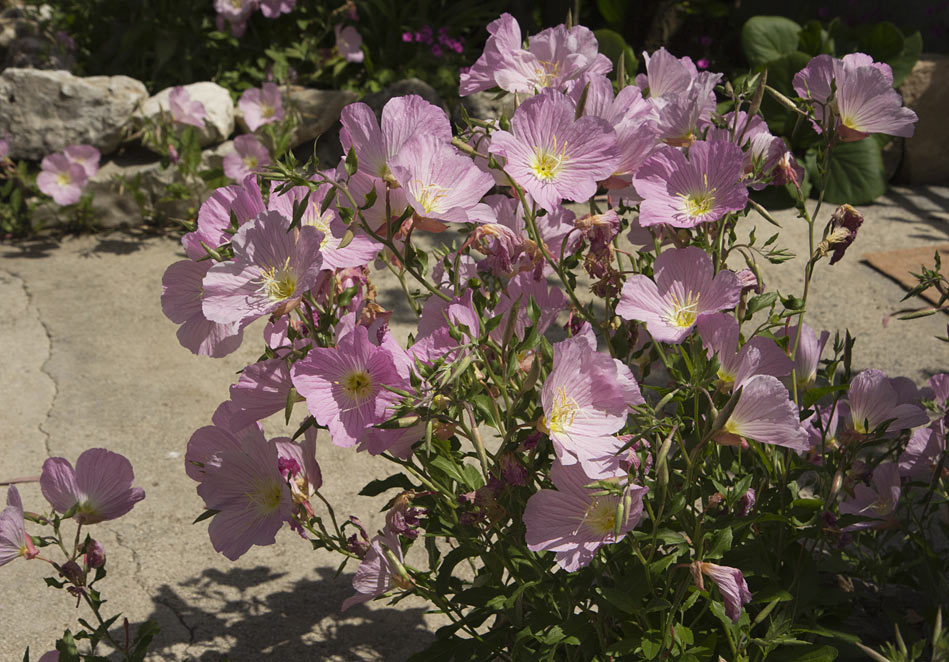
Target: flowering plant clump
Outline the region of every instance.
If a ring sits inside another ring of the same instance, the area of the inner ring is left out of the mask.
[[[759,113],[765,92],[817,124],[824,140],[819,165],[826,181],[836,144],[872,133],[909,134],[913,119],[883,87],[887,69],[863,55],[808,64],[797,99],[778,94],[760,74],[733,84],[663,50],[646,56],[646,73],[631,86],[622,70],[615,81],[591,31],[579,26],[550,28],[522,43],[520,27],[507,13],[490,24],[486,50],[460,81],[462,95],[495,87],[518,95],[512,117],[471,121],[454,137],[445,111],[413,95],[389,100],[378,119],[363,103],[343,109],[341,138],[346,154],[339,163],[300,167],[291,156],[212,194],[183,242],[188,258],[170,266],[163,280],[162,306],[192,353],[219,357],[234,351],[249,333],[264,333],[261,360],[247,366],[211,419],[188,440],[185,467],[205,504],[212,546],[231,560],[274,539],[284,525],[357,566],[347,607],[377,598],[421,595],[447,620],[419,660],[563,659],[830,660],[879,634],[855,628],[854,576],[878,589],[902,585],[922,618],[932,618],[949,592],[944,567],[947,502],[945,374],[921,391],[907,379],[853,368],[854,341],[846,332],[813,330],[805,320],[813,272],[845,257],[863,218],[848,204],[829,215],[819,199],[811,209],[800,188],[799,166]],[[811,236],[801,295],[763,290],[759,264],[787,262],[778,233],[760,242],[754,227],[772,219],[747,190],[785,186]],[[318,460],[326,443],[383,457],[394,471],[367,484],[361,495],[390,494],[382,527],[371,536],[354,513],[339,513],[320,488],[341,478]],[[373,282],[383,270],[397,280],[416,325],[405,338],[377,297]],[[278,419],[300,422],[281,437],[268,432]],[[914,549],[912,566],[898,561],[901,545]],[[867,80],[879,98],[859,93]],[[264,89],[246,104],[270,98]]]

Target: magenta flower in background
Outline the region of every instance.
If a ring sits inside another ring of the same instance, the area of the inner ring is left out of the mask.
[[[91,178],[98,172],[101,155],[99,151],[94,147],[90,145],[72,145],[67,147],[63,150],[63,154],[69,161],[82,167],[87,177]]]
[[[234,260],[213,264],[203,282],[204,291],[203,312],[209,320],[223,324],[242,323],[273,313],[286,304],[290,305],[318,282],[323,259],[318,249],[324,236],[312,226],[301,226],[297,239],[289,230],[291,221],[277,212],[266,211],[244,224],[232,238],[231,244],[234,251]]]
[[[322,476],[320,467],[316,459],[316,431],[312,427],[307,429],[304,440],[299,443],[284,438],[276,439],[272,442],[277,446],[278,458],[278,469],[290,486],[293,501],[306,507],[310,498],[322,485]],[[308,509],[309,514],[312,515],[312,510]]]
[[[743,605],[751,601],[752,596],[741,571],[736,568],[705,562],[696,562],[692,567],[693,577],[699,589],[704,590],[703,574],[713,580],[721,593],[724,603],[726,616],[736,623],[739,619]]]
[[[276,84],[267,82],[259,88],[250,88],[244,91],[239,99],[238,104],[248,128],[253,132],[264,125],[284,120],[284,111],[280,89]]]
[[[648,91],[650,98],[682,94],[686,92],[699,73],[690,57],[676,58],[663,47],[649,55],[646,51],[642,52],[646,73],[637,75],[635,83],[644,93]]]
[[[494,186],[493,178],[478,168],[471,159],[461,155],[448,143],[435,136],[423,134],[403,145],[400,151],[390,162],[393,175],[405,191],[406,197],[418,216],[452,222],[466,222],[475,220],[468,215],[478,207],[485,207],[480,202],[483,195]]]
[[[212,518],[208,531],[214,549],[234,561],[248,551],[252,545],[269,545],[274,543],[276,533],[292,514],[291,492],[286,480],[279,470],[278,451],[276,444],[262,439],[245,436],[237,439],[236,443],[221,450],[217,456],[217,466],[205,464],[203,476],[197,490],[208,509],[220,511]]]
[[[261,13],[267,18],[274,19],[282,14],[289,13],[293,10],[296,4],[297,0],[258,0]]]
[[[270,164],[270,155],[267,149],[254,135],[246,134],[234,138],[234,150],[223,157],[223,167],[225,175],[234,180],[240,182],[250,175],[258,173],[266,166]]]
[[[643,199],[640,209],[639,223],[644,227],[665,223],[674,227],[691,228],[703,223],[718,221],[727,213],[744,210],[748,197],[747,189],[742,182],[744,156],[740,148],[729,142],[701,142],[692,143],[687,158],[680,150],[664,146],[645,161],[633,178],[633,184],[637,192]]]
[[[249,176],[236,185],[218,188],[199,208],[197,229],[183,236],[181,241],[187,255],[193,260],[199,260],[207,255],[202,243],[213,249],[231,241],[232,235],[227,232],[231,227],[232,214],[237,219],[238,225],[242,225],[266,209],[255,176]]]
[[[163,276],[161,302],[163,313],[173,322],[180,325],[176,335],[180,343],[195,354],[214,357],[226,356],[236,350],[242,342],[242,326],[238,321],[224,324],[209,321],[205,316],[203,310],[203,280],[214,262],[207,260],[198,262],[188,259],[173,263],[167,268]]]
[[[342,26],[338,24],[334,26],[336,42],[336,49],[343,58],[348,62],[359,63],[363,62],[365,55],[362,50],[362,37],[354,27],[350,26]]]
[[[807,451],[810,447],[807,431],[801,426],[798,407],[790,399],[787,389],[777,378],[770,375],[756,375],[746,380],[741,386],[741,393],[736,405],[722,429],[716,436],[716,441],[726,445],[740,445],[744,439],[751,439],[759,442],[787,447],[800,452]]]
[[[75,163],[62,153],[55,153],[45,156],[41,163],[41,171],[37,176],[37,186],[41,192],[51,197],[59,205],[63,206],[73,204],[79,201],[82,190],[88,182],[88,177],[83,166]]]
[[[22,556],[27,559],[35,558],[39,553],[25,529],[24,512],[21,499],[16,487],[12,485],[8,488],[6,506],[0,514],[0,567]]]
[[[203,104],[199,101],[193,100],[187,90],[182,86],[176,86],[171,91],[168,98],[171,115],[174,122],[191,125],[199,128],[203,128],[206,115],[206,110]]]
[[[698,318],[703,315],[732,308],[737,305],[740,297],[741,285],[735,273],[727,270],[715,274],[710,256],[697,246],[667,250],[656,258],[654,265],[654,281],[641,274],[630,275],[623,288],[621,298],[615,312],[626,320],[636,320],[646,323],[648,332],[658,341],[677,344],[690,334]]]
[[[122,455],[100,448],[93,448],[83,452],[77,460],[75,470],[66,459],[58,457],[50,458],[44,462],[40,480],[41,489],[45,498],[59,513],[65,513],[75,507],[75,519],[85,525],[118,518],[130,511],[137,502],[145,498],[145,492],[140,488],[130,486],[135,477],[131,463]]]
[[[384,535],[373,536],[370,548],[361,562],[352,581],[356,594],[345,600],[341,607],[341,611],[345,611],[355,605],[364,603],[384,594],[397,585],[403,588],[410,588],[406,581],[399,575],[397,569],[385,553],[387,549],[401,565],[404,559],[398,536],[395,532],[388,531]]]
[[[883,462],[874,469],[869,485],[858,483],[854,488],[852,497],[848,498],[846,494],[841,493],[839,508],[842,514],[858,515],[869,519],[847,526],[843,530],[850,531],[872,528],[882,528],[891,523],[901,494],[901,485],[899,467],[896,462]]]
[[[858,374],[851,382],[848,394],[849,416],[849,429],[858,434],[868,434],[887,421],[891,421],[886,427],[884,431],[887,436],[892,436],[904,429],[910,429],[927,423],[928,419],[924,409],[918,405],[919,400],[914,388],[908,389],[902,380],[889,378],[881,370],[869,369]]]
[[[616,135],[609,123],[598,117],[582,117],[575,120],[575,105],[564,95],[555,91],[547,91],[523,102],[518,108],[511,122],[511,132],[497,131],[492,134],[489,152],[506,158],[506,170],[547,212],[553,212],[564,198],[583,201],[596,194],[597,181],[605,179],[614,173],[619,162],[619,151],[616,145]]]
[[[649,489],[630,483],[625,486],[631,502],[625,513],[625,518],[619,525],[619,535],[616,535],[616,520],[619,502],[624,498],[620,495],[594,496],[597,490],[585,487],[596,479],[614,478],[625,482],[627,471],[618,469],[610,474],[592,478],[586,475],[579,465],[565,466],[555,461],[550,470],[550,478],[556,489],[541,489],[528,499],[523,516],[527,546],[532,551],[554,551],[556,564],[568,572],[573,572],[590,563],[600,547],[618,542],[640,522],[643,510],[642,497]]]
[[[340,119],[342,126],[340,138],[344,151],[355,150],[360,171],[373,176],[383,178],[388,174],[389,160],[397,156],[407,142],[417,135],[428,134],[447,144],[452,138],[451,124],[444,110],[426,101],[417,94],[391,98],[383,108],[380,124],[370,107],[363,103],[354,103],[343,108]]]
[[[580,464],[588,477],[595,478],[603,477],[618,468],[619,460],[616,454],[624,444],[613,435],[624,428],[631,406],[645,404],[638,385],[627,365],[595,350],[596,340],[588,324],[583,332],[553,346],[553,367],[541,391],[544,421],[558,460],[565,465]]]
[[[399,373],[393,355],[387,348],[375,345],[370,341],[366,327],[357,325],[351,332],[341,336],[335,348],[314,347],[304,359],[295,363],[292,368],[292,381],[297,390],[307,401],[307,408],[320,425],[328,426],[334,444],[345,447],[356,445],[370,426],[380,423],[389,417],[400,397],[382,386],[401,388],[409,386]]]

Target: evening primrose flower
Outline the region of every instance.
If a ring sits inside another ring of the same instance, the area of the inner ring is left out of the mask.
[[[82,190],[88,182],[88,176],[82,165],[77,164],[61,153],[56,153],[45,156],[41,163],[41,171],[38,175],[36,181],[38,189],[43,193],[52,197],[55,203],[62,206],[73,204],[79,201]]]
[[[15,486],[9,486],[7,494],[6,506],[0,514],[0,567],[22,556],[27,559],[35,558],[39,553],[25,529],[24,511],[19,493]]]
[[[733,315],[722,313],[711,313],[698,319],[697,323],[699,334],[710,359],[713,354],[718,357],[719,364],[718,377],[725,383],[738,387],[755,374],[765,374],[781,377],[791,374],[793,363],[774,341],[763,336],[755,336],[739,347],[739,324]]]
[[[98,149],[90,145],[79,144],[67,146],[63,151],[64,156],[71,162],[81,166],[88,178],[95,176],[99,169],[99,163],[101,158],[101,154]]]
[[[233,142],[235,150],[225,155],[223,159],[223,168],[225,175],[234,180],[240,182],[250,175],[258,173],[270,163],[270,155],[268,149],[254,135],[246,134],[236,137]]]
[[[203,311],[208,320],[223,324],[239,322],[243,323],[273,313],[283,306],[291,305],[318,282],[323,259],[318,248],[324,236],[316,228],[309,226],[300,227],[297,239],[289,230],[291,221],[278,212],[266,211],[240,227],[231,242],[234,252],[234,260],[218,263],[211,267],[203,282],[204,292]]]
[[[748,192],[742,181],[744,156],[740,148],[733,143],[720,141],[710,142],[701,141],[692,144],[688,151],[688,157],[680,150],[665,146],[648,158],[633,177],[633,185],[643,200],[640,207],[639,223],[644,227],[661,224],[682,228],[691,228],[700,224],[717,221],[728,213],[743,210],[747,204]]]
[[[334,26],[334,30],[336,41],[336,51],[348,62],[359,63],[363,62],[365,55],[361,48],[363,40],[360,34],[354,27],[350,26],[344,27],[338,24]]]
[[[74,512],[74,518],[82,524],[91,524],[118,518],[130,511],[137,502],[145,498],[145,492],[140,488],[131,486],[134,476],[132,466],[128,459],[121,455],[101,448],[93,448],[83,452],[77,460],[75,470],[66,458],[56,457],[47,459],[43,465],[40,481],[40,487],[45,498],[60,513]]]
[[[654,264],[654,281],[641,274],[630,275],[624,286],[615,312],[624,319],[644,322],[649,332],[656,341],[678,344],[688,337],[700,316],[735,307],[740,299],[741,285],[736,274],[725,269],[714,275],[712,261],[708,254],[696,246],[677,249],[666,250],[657,257]]]
[[[238,104],[248,127],[251,131],[255,131],[262,126],[283,120],[284,112],[280,90],[276,84],[267,82],[259,88],[250,88],[244,91],[239,99]]]
[[[918,397],[902,387],[902,383],[896,379],[890,379],[881,370],[867,369],[855,376],[850,385],[847,403],[849,411],[848,429],[858,435],[868,434],[889,420],[884,432],[888,436],[893,436],[901,430],[914,428],[929,422],[924,409],[918,405]]]
[[[611,473],[593,478],[587,476],[579,464],[567,466],[555,461],[550,470],[550,479],[556,489],[541,489],[528,499],[523,516],[527,546],[532,551],[554,551],[556,563],[569,573],[590,564],[600,547],[621,541],[641,520],[643,509],[642,497],[649,489],[630,483],[625,486],[625,494],[596,495],[597,489],[585,487],[597,479],[610,479],[624,483],[627,475],[625,470],[617,469]],[[628,498],[628,504],[620,515],[621,519],[617,526],[620,501]]]
[[[199,209],[196,229],[184,235],[181,242],[189,258],[196,260],[206,257],[207,253],[202,243],[213,249],[231,241],[231,221],[233,216],[239,226],[255,217],[266,209],[260,189],[255,176],[248,176],[238,184],[216,189]]]
[[[694,580],[699,590],[704,590],[703,574],[713,580],[718,588],[723,598],[726,616],[735,624],[739,620],[742,606],[750,601],[752,597],[742,573],[739,569],[707,562],[696,562],[691,565]]]
[[[867,519],[844,528],[849,531],[871,528],[882,528],[894,521],[894,515],[901,493],[901,484],[899,468],[897,462],[885,462],[878,465],[873,471],[869,486],[860,482],[854,487],[852,497],[848,498],[842,491],[839,507],[842,514],[857,515]]]
[[[795,356],[793,357],[798,389],[805,389],[815,382],[822,351],[829,338],[829,332],[825,330],[818,334],[809,326],[805,323],[801,329],[800,339]],[[799,332],[796,324],[776,331],[775,336],[780,337],[789,337],[789,353]]]
[[[612,175],[619,163],[619,151],[616,145],[616,135],[609,123],[601,118],[588,116],[575,119],[575,106],[564,94],[550,90],[527,100],[520,105],[511,121],[511,132],[497,131],[492,134],[489,152],[507,159],[505,169],[512,178],[526,190],[543,209],[553,213],[564,198],[572,200],[586,200],[596,194],[597,182]]]
[[[178,123],[191,125],[200,128],[204,128],[204,121],[207,115],[205,107],[200,101],[193,100],[185,87],[181,86],[176,86],[171,91],[168,98],[169,107],[173,121]]]
[[[810,447],[808,434],[801,424],[797,406],[792,402],[785,386],[775,376],[758,374],[743,383],[737,403],[722,428],[715,436],[717,442],[727,445],[740,445],[743,440],[750,439],[760,442],[787,447],[800,452],[807,451]]]

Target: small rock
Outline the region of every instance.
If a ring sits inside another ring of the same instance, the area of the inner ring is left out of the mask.
[[[220,143],[227,139],[234,131],[235,121],[234,105],[229,92],[224,88],[212,82],[199,82],[183,86],[193,100],[203,103],[206,111],[205,127],[198,132],[200,145],[204,146]],[[169,96],[173,88],[169,87],[161,91],[144,102],[140,117],[157,119],[163,110],[170,117]]]
[[[365,96],[363,101],[372,108],[378,117],[381,113],[383,107],[392,97],[406,96],[415,94],[420,96],[427,101],[444,109],[445,105],[433,87],[427,83],[417,78],[410,78],[395,82],[380,92],[373,93]]]
[[[943,184],[949,182],[949,160],[945,157],[949,146],[949,125],[944,117],[949,104],[949,55],[937,54],[923,54],[900,88],[905,105],[915,111],[919,117],[913,137],[905,141],[903,162],[898,175],[899,182],[909,184]]]
[[[292,147],[317,138],[327,132],[339,119],[341,111],[345,106],[356,101],[359,97],[356,93],[348,91],[318,90],[294,86],[290,89],[288,97],[285,97],[285,104],[295,106],[301,116],[299,125],[295,128],[291,141]]]
[[[147,98],[147,91],[141,82],[125,76],[97,76],[81,78],[64,71],[48,71],[32,69],[10,68],[0,73],[0,134],[6,131],[9,136],[10,157],[38,160],[71,144],[91,144],[104,154],[116,151],[136,107]]]
[[[515,109],[514,104],[514,95],[509,93],[497,100],[497,93],[485,91],[481,91],[462,98],[461,103],[471,118],[483,120],[496,120],[504,113],[508,118],[512,117]],[[461,119],[460,112],[456,112],[459,123]]]

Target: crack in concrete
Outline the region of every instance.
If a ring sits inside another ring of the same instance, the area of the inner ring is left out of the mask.
[[[43,438],[46,457],[52,457],[52,451],[50,445],[51,435],[47,428],[47,426],[59,395],[59,385],[54,375],[47,369],[52,358],[53,350],[53,337],[49,327],[43,319],[38,308],[34,304],[34,298],[25,278],[14,272],[3,270],[3,272],[13,279],[19,282],[22,290],[27,300],[27,309],[44,330],[47,346],[46,358],[40,367],[40,372],[48,377],[53,387],[53,395],[43,421],[36,426]]]
[[[196,636],[195,633],[197,626],[193,626],[189,625],[184,617],[173,604],[161,599],[155,599],[155,603],[165,607],[171,611],[183,628],[184,627],[188,631],[189,637],[188,644],[186,647],[185,652],[186,654],[188,650],[195,641]]]

